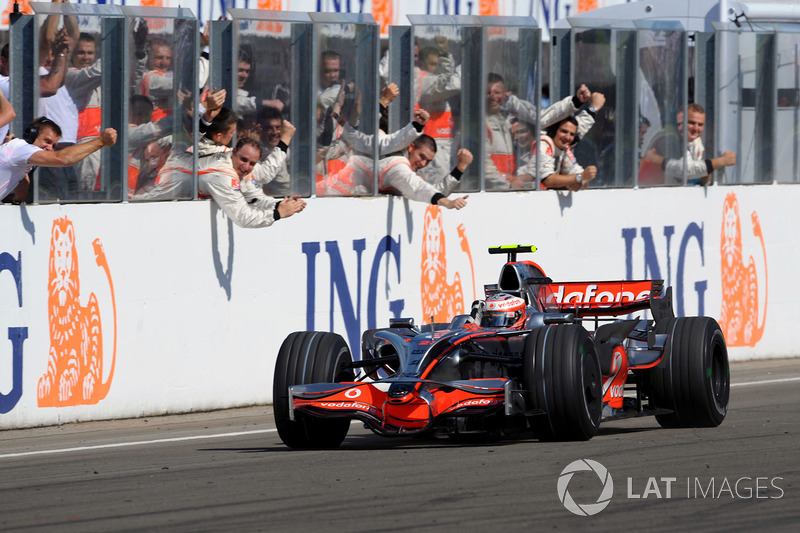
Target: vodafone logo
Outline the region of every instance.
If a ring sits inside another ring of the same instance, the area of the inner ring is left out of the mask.
[[[353,399],[357,398],[361,396],[361,391],[358,387],[353,389],[349,389],[349,390],[345,392],[345,396],[351,399]]]
[[[648,298],[650,293],[650,289],[635,292],[624,290],[611,291],[602,289],[598,284],[586,284],[577,290],[567,292],[568,289],[562,284],[557,285],[551,285],[556,302],[560,304],[590,304],[606,305],[610,306],[617,303],[631,302]]]
[[[354,409],[371,413],[377,413],[378,409],[368,404],[359,402],[320,402],[319,405],[320,407],[328,409]]]
[[[592,516],[602,511],[609,503],[613,495],[613,481],[611,476],[603,465],[591,459],[580,459],[568,464],[561,473],[557,485],[557,490],[559,498],[564,507],[574,514],[581,516]],[[599,478],[603,485],[600,494],[595,503],[580,504],[574,501],[568,490],[569,484],[575,474],[584,471],[594,472]]]
[[[502,402],[502,400],[492,399],[472,399],[464,401],[460,405],[461,407],[474,406],[487,406],[496,404]]]
[[[486,305],[486,310],[497,311],[515,310],[521,307],[524,307],[525,303],[521,298],[515,297],[511,297],[500,300],[487,300]]]

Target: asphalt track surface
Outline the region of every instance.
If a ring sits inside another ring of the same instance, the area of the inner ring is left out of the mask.
[[[275,430],[270,406],[132,420],[87,423],[35,429],[0,431],[0,531],[403,531],[628,531],[798,531],[800,512],[800,359],[735,363],[731,369],[732,393],[728,416],[720,427],[708,429],[661,429],[653,418],[608,422],[591,441],[574,443],[542,443],[530,438],[490,442],[382,438],[354,424],[341,449],[329,451],[293,451],[283,446]],[[591,517],[570,513],[559,498],[558,481],[568,464],[588,458],[606,467],[614,486],[602,499],[604,483],[591,469],[562,478],[566,501],[591,512],[607,500],[607,506]]]

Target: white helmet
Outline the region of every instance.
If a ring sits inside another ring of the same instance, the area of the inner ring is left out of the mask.
[[[521,327],[525,318],[525,311],[526,305],[524,299],[505,293],[497,293],[487,296],[481,320],[481,326],[486,327],[502,327],[506,328],[517,327]]]

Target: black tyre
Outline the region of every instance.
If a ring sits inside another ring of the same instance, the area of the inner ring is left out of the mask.
[[[352,361],[351,353],[345,341],[340,335],[327,332],[294,332],[287,337],[280,348],[276,364],[273,386],[273,407],[276,424],[280,438],[288,446],[294,448],[334,448],[339,446],[348,432],[350,420],[346,418],[318,418],[297,412],[294,421],[289,418],[289,399],[288,390],[291,385],[348,381],[353,379],[352,371],[343,367]]]
[[[588,440],[597,433],[602,414],[602,378],[599,359],[592,339],[582,325],[554,325],[534,329],[526,339],[523,351],[523,382],[528,394],[530,408],[543,410],[546,415],[530,417],[535,434],[542,440]]]
[[[665,322],[656,324],[656,333],[668,333],[668,337],[662,360],[657,366],[646,371],[652,400],[654,407],[673,410],[670,414],[657,415],[656,419],[662,427],[717,427],[726,416],[730,392],[730,382],[728,358],[725,340],[718,323],[711,317],[685,317],[671,319]]]

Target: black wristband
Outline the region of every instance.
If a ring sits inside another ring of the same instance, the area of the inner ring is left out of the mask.
[[[278,208],[280,202],[279,200],[275,207],[273,213],[274,219],[275,221],[280,220],[281,217]]]
[[[457,168],[459,167],[454,167],[454,169],[450,172],[451,176],[457,180],[461,180],[460,179],[464,173]]]
[[[424,126],[418,122],[417,121],[413,121],[412,124],[416,131],[421,133],[423,130]]]
[[[286,153],[288,149],[288,145],[281,140],[278,144],[277,146],[285,153]]]
[[[444,195],[440,193],[435,193],[437,194],[434,194],[431,200],[431,204],[436,205],[438,205],[438,201],[443,198],[445,198],[445,196]]]
[[[707,170],[707,174],[712,174],[714,170],[712,160],[710,159],[706,159],[705,162]]]
[[[572,102],[574,106],[576,109],[581,107],[582,106],[582,102],[579,100],[577,95],[574,95],[572,99]]]

